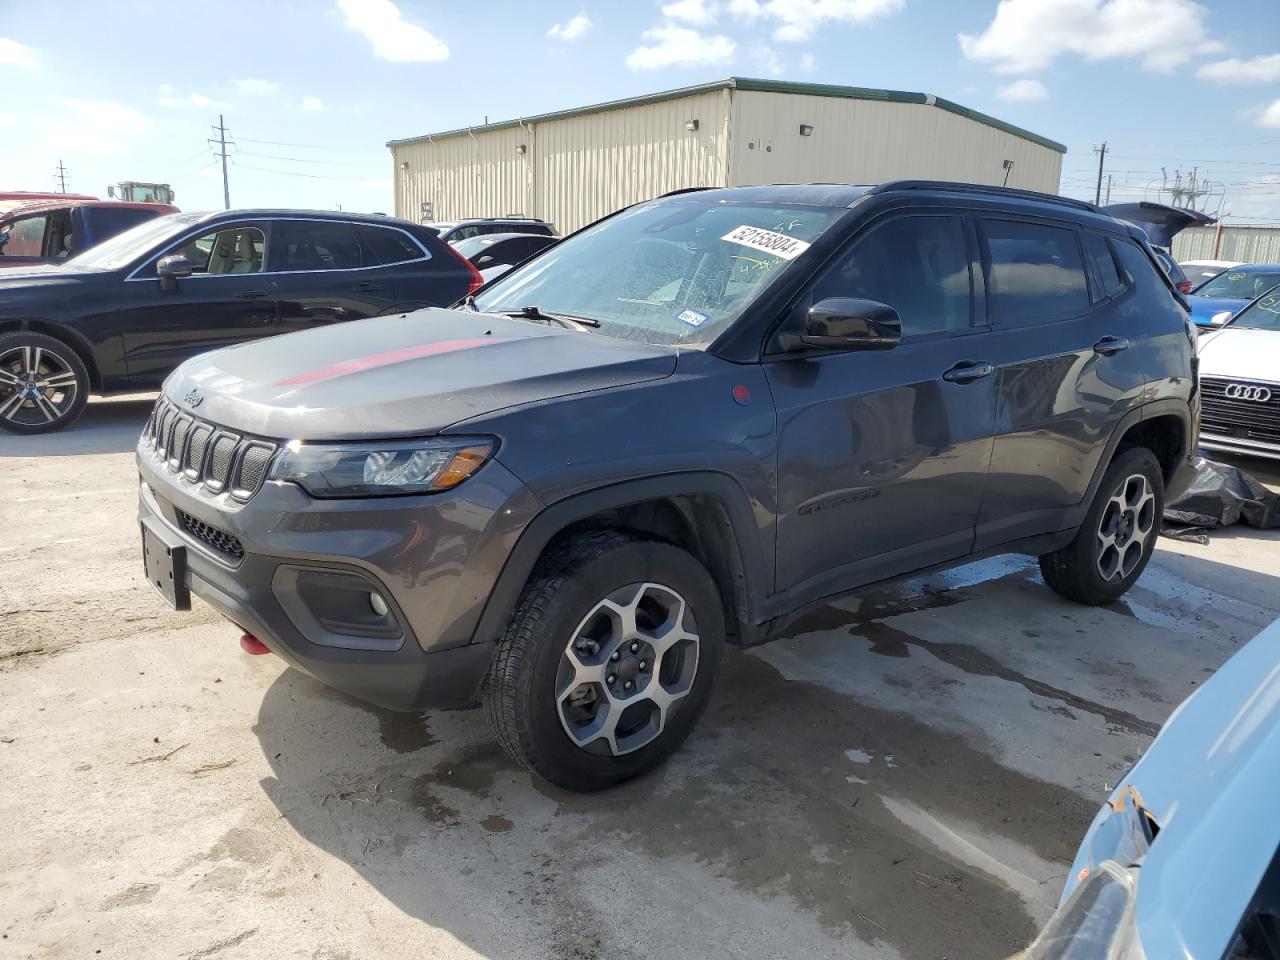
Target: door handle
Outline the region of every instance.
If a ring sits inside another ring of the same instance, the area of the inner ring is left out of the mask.
[[[1126,349],[1131,345],[1128,339],[1111,336],[1103,336],[1093,347],[1094,352],[1103,356],[1110,356],[1118,353]]]
[[[380,285],[368,282],[362,282],[355,285],[354,289],[358,292],[379,292],[383,289]]]
[[[252,300],[264,298],[268,295],[267,290],[248,290],[239,292],[234,295],[236,299],[247,300]]]
[[[986,362],[960,361],[941,375],[945,381],[959,383],[968,383],[991,375],[995,369],[994,365]]]

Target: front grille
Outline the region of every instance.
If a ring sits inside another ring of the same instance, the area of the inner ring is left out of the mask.
[[[1201,428],[1203,433],[1220,437],[1280,444],[1280,384],[1266,382],[1206,377],[1201,379]],[[1233,385],[1261,387],[1271,391],[1270,399],[1263,401],[1237,399],[1226,396],[1227,389]]]
[[[170,473],[179,474],[187,480],[202,485],[215,494],[227,490],[238,500],[247,500],[259,490],[267,475],[270,462],[279,446],[275,442],[232,432],[183,412],[168,399],[160,397],[144,430],[143,439]]]
[[[238,562],[243,559],[245,551],[241,541],[232,534],[209,524],[180,510],[176,510],[177,517],[188,533],[231,561]]]

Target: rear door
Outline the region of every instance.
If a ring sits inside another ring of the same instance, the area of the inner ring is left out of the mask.
[[[1122,417],[1142,400],[1146,379],[1138,347],[1145,331],[1130,288],[1122,285],[1119,269],[1104,239],[1070,222],[1000,214],[978,218],[988,293],[988,308],[995,339],[996,432],[988,489],[979,518],[975,550],[1058,530],[1070,525],[1071,508],[1081,505],[1109,438]]]
[[[269,264],[272,280],[276,283],[279,306],[279,331],[285,333],[373,316],[391,309],[396,302],[392,269],[383,265],[357,235],[357,225],[343,220],[276,220],[275,227],[277,238]]]
[[[264,221],[223,222],[190,236],[154,256],[122,283],[121,313],[125,343],[125,358],[131,382],[140,389],[157,385],[172,369],[187,358],[209,350],[270,335],[276,331],[276,308],[273,285],[262,269],[270,254],[269,223]],[[178,280],[166,290],[156,274],[155,264],[163,255],[182,254],[192,263],[193,275]]]
[[[991,455],[994,408],[992,367],[988,363],[992,338],[981,305],[981,276],[971,222],[962,212],[891,214],[863,230],[823,271],[798,306],[799,313],[828,297],[857,297],[888,303],[898,311],[903,321],[903,340],[891,349],[778,359],[765,365],[777,409],[779,438],[776,589],[797,599],[810,599],[963,556],[971,547]]]

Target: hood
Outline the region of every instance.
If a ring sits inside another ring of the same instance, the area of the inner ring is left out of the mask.
[[[464,310],[427,309],[404,315],[368,319],[262,340],[202,355],[183,364],[166,382],[165,391],[173,401],[220,425],[279,439],[340,440],[434,434],[462,420],[524,403],[665,378],[676,370],[677,350]]]
[[[1189,306],[1192,321],[1201,326],[1213,326],[1211,317],[1224,311],[1230,311],[1233,315],[1252,301],[1248,299],[1220,298],[1212,298],[1192,294],[1185,297]]]
[[[1172,245],[1173,237],[1188,226],[1213,224],[1217,221],[1208,215],[1189,209],[1143,201],[1135,203],[1120,203],[1103,206],[1102,210],[1109,215],[1133,224],[1143,229],[1152,244],[1167,248]]]
[[[1280,331],[1240,328],[1233,325],[1223,329],[1205,333],[1199,340],[1200,374],[1206,376],[1280,382]]]

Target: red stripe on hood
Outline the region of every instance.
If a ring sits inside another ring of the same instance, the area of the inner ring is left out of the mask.
[[[505,342],[511,338],[487,337],[449,340],[419,345],[343,361],[321,368],[289,377],[273,384],[278,387],[308,384],[421,357],[444,354]]]

